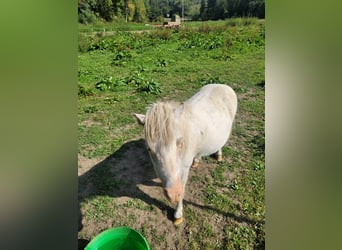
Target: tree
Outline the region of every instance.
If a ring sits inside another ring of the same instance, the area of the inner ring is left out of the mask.
[[[225,18],[227,13],[227,0],[208,0],[208,15],[209,19],[216,20]]]
[[[215,19],[225,19],[228,15],[227,16],[228,11],[227,6],[227,1],[225,0],[216,0],[216,4],[214,10]]]
[[[97,0],[97,2],[96,9],[100,16],[101,17],[106,21],[111,21],[113,20],[113,16],[114,12],[113,11],[113,4],[112,0]]]
[[[249,12],[253,14],[253,16],[255,16],[259,18],[265,18],[265,4],[264,0],[253,0],[249,2]]]
[[[126,21],[133,21],[134,15],[135,15],[135,11],[136,7],[133,1],[134,0],[126,0],[127,2],[127,12],[128,16],[126,17]]]
[[[113,11],[114,17],[115,15],[118,19],[122,19],[125,18],[126,8],[126,0],[112,0],[113,4]]]
[[[79,0],[78,3],[78,20],[80,23],[84,23],[84,24],[93,22],[94,20],[95,22],[96,17],[94,13],[94,11],[96,4],[96,0]]]
[[[150,18],[152,21],[156,21],[160,16],[164,16],[162,9],[160,7],[160,2],[162,2],[162,0],[151,0],[150,3]]]
[[[200,11],[200,16],[202,21],[204,21],[208,20],[208,1],[206,0],[201,0]]]
[[[136,22],[143,22],[147,20],[146,9],[145,4],[143,0],[135,0],[135,11],[133,19]]]
[[[184,15],[189,18],[205,20],[212,20],[223,19],[231,17],[254,16],[254,17],[265,18],[265,4],[264,0],[78,0],[78,17],[80,23],[89,23],[93,22],[98,18],[108,21],[127,19],[127,21],[144,22],[148,20],[162,22],[163,17],[175,15],[176,14],[182,16],[182,9],[184,9]]]
[[[214,15],[214,9],[216,4],[216,0],[208,0],[207,5],[207,11],[208,19],[213,19]]]

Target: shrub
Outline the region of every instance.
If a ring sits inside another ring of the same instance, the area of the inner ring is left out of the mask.
[[[108,39],[101,39],[96,41],[90,46],[89,50],[114,50],[116,49],[116,45],[114,41],[107,38]]]
[[[226,29],[227,31],[227,26],[223,25],[214,25],[202,24],[200,27],[199,25],[198,32],[202,33],[206,33],[207,34],[211,32],[220,33],[225,31]]]
[[[239,26],[241,25],[241,19],[237,18],[231,18],[226,22],[226,26],[228,27],[232,27]]]
[[[247,18],[243,18],[241,22],[243,26],[255,25],[258,21],[258,19],[254,17],[251,17]]]
[[[231,18],[226,22],[226,26],[230,27],[243,26],[255,25],[258,21],[258,19],[254,17],[251,17],[247,18]]]
[[[152,39],[146,33],[138,34],[134,34],[129,32],[125,32],[117,31],[114,36],[106,37],[101,37],[101,32],[94,38],[92,40],[88,50],[96,50],[116,52],[125,50],[127,51],[133,49],[137,49],[141,50],[149,46],[153,45]]]
[[[193,27],[189,26],[184,26],[184,28],[183,26],[181,30],[180,28],[179,35],[180,39],[184,39],[188,37],[189,33],[191,33],[195,32],[195,29]]]
[[[153,39],[168,40],[170,39],[172,34],[172,30],[170,29],[162,28],[164,29],[157,29],[151,32],[150,33],[150,37]]]
[[[205,34],[207,35],[196,32],[188,32],[187,36],[184,37],[180,42],[179,46],[181,49],[186,48],[201,48],[210,50],[221,47],[223,45],[222,36],[221,34],[213,33]]]
[[[78,51],[81,52],[85,52],[89,51],[89,50],[92,45],[94,41],[95,40],[91,37],[81,33],[79,33],[78,36]]]
[[[224,33],[223,42],[224,48],[229,50],[230,51],[234,51],[241,52],[246,51],[252,49],[259,49],[259,48],[263,49],[265,44],[264,36],[265,36],[264,29],[261,25],[259,29],[258,26],[250,26],[252,27],[247,27],[241,28],[235,27],[230,29],[229,32]]]
[[[201,24],[203,25],[199,26],[198,31],[202,33],[208,33],[212,31],[211,25],[210,27],[208,24]]]

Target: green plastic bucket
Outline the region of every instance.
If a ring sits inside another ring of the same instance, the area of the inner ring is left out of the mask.
[[[87,246],[86,246],[85,250],[150,250],[148,243],[144,237],[138,232],[128,227],[118,227],[110,229],[104,231],[91,240]]]

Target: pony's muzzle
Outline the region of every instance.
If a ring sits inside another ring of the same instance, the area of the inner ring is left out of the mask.
[[[171,203],[177,203],[181,201],[181,192],[178,192],[174,190],[171,188],[165,188],[164,191],[165,196],[168,198]]]

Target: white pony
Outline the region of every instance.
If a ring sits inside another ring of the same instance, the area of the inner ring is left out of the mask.
[[[183,220],[183,200],[190,167],[197,167],[200,157],[216,153],[218,162],[222,160],[222,153],[221,149],[227,141],[231,133],[232,125],[237,109],[237,97],[233,89],[226,85],[220,84],[209,84],[201,88],[196,94],[186,101],[182,103],[170,102],[158,102],[151,105],[147,110],[146,115],[140,114],[134,114],[139,124],[144,126],[146,144],[155,172],[161,180],[166,195],[172,203],[177,203],[176,209],[174,215],[174,224],[180,224]]]

